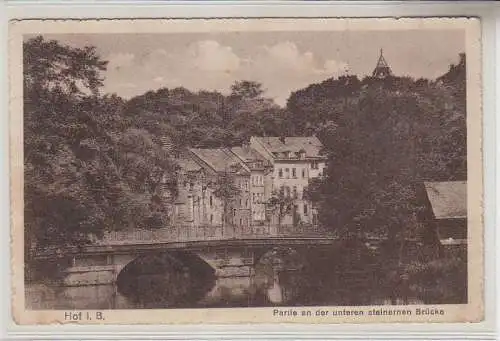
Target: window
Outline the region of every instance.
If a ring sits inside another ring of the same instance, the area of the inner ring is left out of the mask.
[[[239,204],[241,208],[242,205],[242,199],[239,199]]]
[[[285,195],[288,197],[290,197],[290,193],[291,195],[290,191],[290,187],[286,186],[285,189]]]
[[[214,206],[213,205],[213,198],[211,195],[209,198],[210,207]]]
[[[254,193],[252,193],[252,202],[255,203],[256,201],[256,194]]]
[[[305,178],[305,169],[302,169],[302,178]]]
[[[307,204],[304,204],[304,215],[307,216],[308,214],[308,208]]]
[[[240,218],[239,223],[240,227],[242,224],[242,218]]]
[[[296,178],[296,168],[292,168],[292,177],[295,178]]]
[[[312,169],[318,169],[318,162],[316,161],[312,161],[311,166]]]
[[[236,216],[236,209],[233,209],[233,216]]]
[[[245,207],[248,207],[248,199],[246,199],[245,202]]]
[[[293,197],[296,198],[298,197],[297,191],[297,187],[295,185],[293,188]]]
[[[213,221],[213,214],[211,214],[210,217],[210,222],[212,225]]]
[[[281,168],[278,169],[279,177],[279,178],[283,178],[283,169]]]
[[[285,171],[286,178],[289,178],[290,176],[290,172],[289,168],[286,168]]]

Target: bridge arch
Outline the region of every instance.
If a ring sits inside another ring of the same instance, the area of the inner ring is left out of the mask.
[[[139,255],[123,266],[117,275],[115,284],[119,293],[136,301],[141,301],[151,307],[155,304],[167,302],[178,305],[195,300],[213,286],[215,270],[204,260],[194,253],[187,251],[161,251]]]
[[[273,248],[265,250],[255,262],[255,284],[263,289],[268,299],[275,304],[284,304],[291,301],[299,295],[304,283],[304,270],[307,266],[307,262],[303,254],[293,247],[273,247]]]

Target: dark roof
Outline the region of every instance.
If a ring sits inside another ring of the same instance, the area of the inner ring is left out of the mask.
[[[450,181],[448,182],[425,182],[424,184],[429,201],[432,207],[433,212],[436,219],[450,219],[467,218],[467,181]]]
[[[290,152],[294,153],[298,153],[304,151],[307,157],[320,157],[320,151],[323,146],[317,137],[312,136],[310,137],[253,137],[258,141],[271,153]]]
[[[179,166],[181,170],[186,171],[188,172],[201,170],[202,168],[197,162],[192,159],[188,157],[182,157],[184,158],[175,159],[175,163]]]
[[[190,148],[189,150],[200,159],[217,172],[230,171],[232,166],[240,167],[246,171],[248,170],[241,160],[235,155],[228,150],[221,148],[214,148],[210,149],[200,148]]]
[[[246,162],[257,161],[265,161],[264,157],[259,153],[255,150],[247,146],[239,147],[240,146],[231,148],[231,151],[238,156],[238,157]]]
[[[383,55],[383,52],[381,48],[380,53],[380,55],[375,68],[372,73],[373,78],[374,77],[385,77],[389,76],[393,73],[392,72],[390,68]]]

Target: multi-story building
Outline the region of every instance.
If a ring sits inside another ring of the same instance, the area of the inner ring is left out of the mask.
[[[285,195],[294,199],[293,213],[283,217],[282,224],[290,224],[297,223],[297,219],[304,223],[315,223],[316,217],[316,212],[313,208],[312,203],[304,198],[303,194],[311,179],[322,176],[326,165],[326,158],[320,152],[322,145],[317,137],[251,137],[250,142],[250,147],[254,149],[273,165],[271,191],[275,190],[279,190],[283,191]]]
[[[214,187],[209,185],[215,180],[215,173],[204,167],[197,162],[188,154],[174,160],[178,167],[177,176],[177,195],[174,201],[174,207],[172,217],[172,223],[178,225],[198,226],[213,225],[217,226],[222,224],[222,203],[214,194]]]
[[[266,190],[270,186],[266,186],[266,180],[272,172],[272,164],[254,149],[247,145],[243,145],[242,147],[234,147],[231,149],[232,153],[238,157],[250,169],[250,185],[251,207],[251,225],[263,225],[266,220],[266,203],[270,195],[270,191]]]
[[[211,213],[215,215],[214,208],[219,211],[217,218],[221,215],[221,220],[212,220],[211,224],[224,222],[234,226],[247,227],[251,225],[251,210],[250,169],[233,153],[229,149],[219,148],[211,149],[191,148],[189,150],[194,160],[205,169],[208,174],[210,179],[207,185],[210,189],[209,200],[208,204],[217,203],[212,206]],[[237,188],[237,192],[233,195],[226,197],[217,196],[217,188],[221,186],[227,186],[230,182]]]
[[[240,147],[207,149],[203,148],[191,148],[175,160],[179,168],[177,179],[178,194],[176,198],[172,218],[172,224],[184,224],[192,226],[218,226],[229,225],[244,228],[255,226],[280,223],[284,225],[303,223],[309,224],[316,222],[316,212],[311,202],[304,198],[304,189],[308,186],[311,179],[322,176],[325,166],[326,158],[320,154],[322,145],[316,137],[251,137],[249,144]],[[275,191],[280,191],[293,200],[293,210],[285,216],[277,219],[276,212],[271,214],[268,206],[269,200]],[[227,190],[230,183],[237,191],[228,197],[221,196],[221,186]]]

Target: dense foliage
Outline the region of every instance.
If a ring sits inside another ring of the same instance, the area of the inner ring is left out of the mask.
[[[100,59],[92,47],[81,49],[64,46],[55,41],[46,41],[39,36],[24,43],[24,120],[25,210],[26,246],[41,245],[85,244],[91,234],[99,235],[105,230],[122,228],[130,225],[143,226],[160,225],[168,214],[157,187],[166,180],[162,176],[173,167],[163,149],[155,142],[156,138],[134,121],[123,119],[124,100],[115,96],[101,95],[98,90],[102,85],[101,73],[106,69],[106,62]]]
[[[466,169],[465,55],[459,64],[450,66],[450,72],[435,81],[391,77],[384,79],[367,78],[360,82],[354,77],[345,77],[316,84],[292,94],[287,105],[299,131],[318,134],[325,146],[324,151],[328,159],[328,167],[324,178],[311,184],[306,193],[318,206],[321,220],[324,225],[341,231],[343,236],[383,236],[394,242],[390,248],[396,252],[402,251],[404,240],[418,233],[417,214],[424,208],[422,198],[417,197],[417,187],[427,180],[466,180]],[[304,120],[305,114],[312,119]]]
[[[197,147],[215,147],[239,145],[253,135],[262,136],[279,136],[286,133],[289,125],[285,111],[269,99],[263,97],[263,91],[259,83],[244,81],[233,84],[231,94],[227,96],[215,91],[202,91],[194,93],[184,88],[176,88],[172,89],[162,88],[130,99],[125,106],[125,115],[133,120],[141,121],[142,126],[156,136],[170,136],[173,147],[178,149],[186,146]]]
[[[346,236],[371,234],[384,235],[395,241],[410,231],[419,206],[413,186],[423,180],[443,180],[466,179],[465,80],[465,56],[444,75],[436,80],[390,77],[383,80],[350,76],[329,79],[292,93],[284,109],[266,97],[262,85],[249,81],[235,82],[229,95],[213,91],[192,92],[184,88],[162,88],[125,100],[115,95],[101,95],[100,90],[106,65],[93,48],[73,48],[38,37],[24,43],[24,102],[26,239],[45,244],[57,242],[72,243],[85,241],[89,233],[98,234],[107,229],[119,229],[130,225],[149,227],[165,226],[169,211],[160,189],[175,191],[175,166],[168,157],[186,147],[211,147],[239,145],[251,136],[317,135],[323,143],[329,166],[323,179],[312,184],[306,192],[319,209],[319,217],[325,226],[344,231]],[[274,195],[276,207],[283,201]]]

